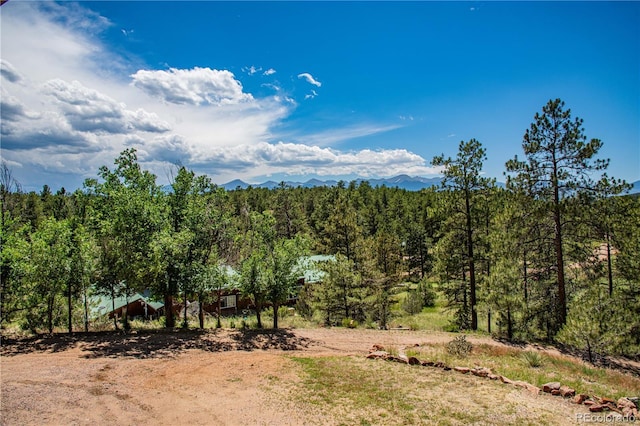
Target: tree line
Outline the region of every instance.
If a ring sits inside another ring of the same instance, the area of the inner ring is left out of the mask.
[[[524,134],[521,153],[505,164],[505,187],[482,175],[486,152],[478,140],[461,141],[456,157],[435,156],[431,164],[443,167],[443,185],[415,192],[386,187],[373,187],[367,182],[339,182],[335,187],[288,187],[224,190],[184,167],[174,167],[169,188],[160,187],[154,175],[140,166],[135,149],[123,150],[111,168],[105,166],[73,194],[61,189],[55,194],[45,185],[40,193],[24,193],[4,163],[0,174],[1,222],[1,324],[18,323],[27,329],[51,331],[64,323],[70,332],[80,322],[88,330],[87,297],[95,293],[114,298],[147,289],[168,308],[179,299],[214,303],[221,290],[235,284],[251,299],[261,328],[261,311],[269,305],[275,312],[296,291],[299,312],[308,316],[319,315],[328,326],[352,320],[387,325],[394,291],[401,282],[419,282],[420,300],[429,299],[432,285],[443,295],[453,314],[455,330],[476,330],[485,317],[489,331],[511,339],[556,339],[595,353],[639,354],[640,342],[640,198],[622,195],[629,185],[606,174],[609,161],[597,158],[603,142],[585,137],[583,123],[558,99],[548,101]],[[310,253],[335,255],[334,260],[323,263],[323,282],[297,289],[301,257]],[[174,327],[180,321],[166,308],[165,327]],[[239,273],[229,276],[229,265]]]

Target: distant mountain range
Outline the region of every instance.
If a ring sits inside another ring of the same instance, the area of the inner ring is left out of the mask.
[[[412,177],[407,175],[399,175],[391,178],[381,179],[364,179],[360,178],[354,180],[359,184],[364,181],[368,181],[372,187],[384,186],[391,187],[395,187],[411,191],[417,191],[434,186],[440,185],[442,178],[440,177],[428,178],[416,176]],[[227,190],[244,189],[248,187],[273,189],[279,186],[280,182],[269,181],[258,184],[249,184],[241,180],[237,179],[221,185],[219,185]],[[324,181],[316,179],[311,179],[305,182],[299,182],[285,181],[285,185],[292,187],[301,187],[308,188],[322,186],[332,187],[337,185],[338,181],[334,180],[330,180]]]
[[[354,180],[359,184],[364,181],[368,181],[372,187],[378,187],[382,186],[391,187],[395,187],[410,191],[417,191],[434,186],[439,186],[442,181],[442,177],[427,178],[418,176],[399,175],[394,177],[383,179],[365,179],[361,178]],[[258,184],[249,184],[241,180],[237,179],[221,185],[219,185],[227,190],[241,189],[245,189],[249,187],[273,189],[279,186],[281,182],[269,181]],[[325,180],[311,179],[305,182],[300,182],[286,181],[285,185],[292,187],[300,187],[309,188],[321,186],[332,187],[337,185],[338,181],[334,180]],[[633,183],[633,187],[628,194],[640,194],[640,180]],[[504,183],[497,181],[496,186],[504,187]]]

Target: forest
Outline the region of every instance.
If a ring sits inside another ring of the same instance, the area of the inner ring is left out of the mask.
[[[434,156],[431,164],[443,167],[443,185],[419,191],[372,186],[367,182],[339,182],[335,187],[289,187],[283,183],[276,189],[252,188],[227,191],[185,167],[174,166],[169,187],[159,185],[155,176],[140,165],[135,148],[127,149],[74,192],[53,191],[45,184],[40,192],[23,192],[5,162],[0,175],[1,219],[1,328],[15,326],[38,333],[63,328],[71,332],[91,330],[87,304],[91,294],[114,298],[145,291],[168,307],[183,299],[214,303],[220,289],[235,287],[252,300],[259,327],[263,327],[260,312],[270,308],[275,313],[297,291],[296,313],[330,326],[352,322],[386,328],[398,288],[410,288],[406,303],[418,311],[441,297],[452,317],[451,331],[475,330],[485,321],[491,333],[506,340],[559,342],[588,352],[589,356],[612,354],[636,357],[640,354],[640,197],[624,194],[629,185],[607,174],[608,161],[597,157],[603,141],[585,137],[582,119],[574,118],[561,100],[550,100],[525,131],[520,150],[505,165],[503,186],[484,176],[485,148],[475,139],[460,142],[456,157]],[[300,273],[300,258],[312,254],[332,255],[334,260],[323,263],[324,279],[315,285],[295,286]],[[180,325],[180,319],[168,308],[162,324],[169,329]],[[273,315],[273,326],[277,328],[278,314]]]

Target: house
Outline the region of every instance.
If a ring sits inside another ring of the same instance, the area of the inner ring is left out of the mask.
[[[126,314],[129,319],[155,319],[164,314],[164,303],[153,301],[141,293],[136,293],[127,297],[116,297],[115,299],[105,296],[95,296],[90,299],[89,303],[91,307],[90,310],[95,317],[106,315],[110,318],[120,318]]]

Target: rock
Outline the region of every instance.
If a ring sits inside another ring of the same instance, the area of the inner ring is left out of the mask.
[[[540,388],[537,387],[533,385],[523,381],[516,381],[512,383],[519,387],[523,388],[536,395],[540,394]]]
[[[588,399],[584,401],[583,404],[589,406],[596,405],[596,402],[594,400]]]
[[[554,390],[560,390],[561,386],[561,383],[559,382],[550,382],[542,385],[542,390],[547,393],[551,393],[553,389]]]
[[[378,344],[374,344],[370,350],[370,352],[373,352],[384,351],[384,347],[382,345]]]
[[[576,391],[568,386],[562,385],[559,390],[562,397],[571,397],[575,396]]]
[[[599,398],[600,403],[603,404],[615,404],[616,402],[616,401],[610,398],[606,397],[601,397],[603,398]]]
[[[582,394],[578,394],[573,398],[572,402],[576,404],[583,404],[589,397],[588,395]]]
[[[379,350],[380,351],[376,351],[369,353],[366,357],[366,358],[371,359],[386,359],[389,357],[389,353],[385,351]]]
[[[454,367],[453,369],[458,372],[465,374],[469,373],[470,369],[466,367]]]
[[[513,381],[509,379],[504,376],[499,376],[500,379],[502,383],[508,384],[512,384],[514,383]]]
[[[558,389],[552,389],[550,392],[551,395],[555,396],[559,396],[561,393],[562,392]]]
[[[445,365],[444,362],[440,361],[437,362],[433,365],[438,368],[442,368],[446,367],[446,363]]]
[[[422,366],[433,366],[436,364],[432,361],[423,361],[422,364]]]
[[[606,405],[602,404],[594,404],[589,407],[590,412],[602,412],[607,410],[608,408]]]
[[[408,363],[411,365],[421,365],[421,361],[417,358],[412,356],[408,358]]]
[[[501,376],[494,374],[489,374],[488,377],[490,380],[496,380],[500,379]]]
[[[408,364],[409,363],[409,359],[406,355],[402,354],[399,354],[397,358],[399,359],[398,362],[403,362]]]
[[[444,371],[450,371],[452,368],[446,365],[445,365],[442,367]]]
[[[472,374],[479,377],[488,377],[490,373],[491,375],[491,370],[483,367],[484,368],[476,368],[472,370],[471,371]]]
[[[623,397],[624,398],[619,398],[616,404],[618,409],[621,410],[624,415],[628,416],[632,415],[630,413],[634,410],[636,410],[636,406],[635,406],[634,402],[627,398]],[[628,412],[630,414],[625,414]]]

